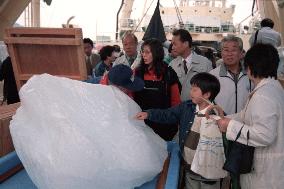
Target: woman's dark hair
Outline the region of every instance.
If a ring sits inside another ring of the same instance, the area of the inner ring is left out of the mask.
[[[99,52],[101,59],[102,60],[104,61],[108,58],[106,57],[110,57],[115,50],[115,47],[108,45],[106,46],[104,46]]]
[[[247,52],[244,59],[244,63],[245,69],[249,68],[252,76],[258,78],[264,78],[273,77],[277,79],[277,69],[280,61],[278,52],[272,45],[268,44],[257,44],[247,51]]]
[[[162,44],[159,40],[155,39],[147,39],[149,40],[145,40],[141,48],[142,52],[145,46],[149,46],[152,54],[153,60],[153,65],[154,73],[156,74],[157,78],[159,78],[163,75],[162,74],[165,64],[163,61],[164,57],[164,50]],[[143,74],[147,72],[148,70],[148,65],[146,65],[143,58],[141,58],[141,61],[140,68]]]
[[[209,100],[212,101],[213,101],[218,94],[220,90],[220,83],[218,79],[215,76],[205,72],[201,72],[193,76],[191,80],[190,79],[190,84],[193,85],[194,85],[200,88],[202,92],[202,94],[204,94],[208,92],[210,92],[210,95]]]

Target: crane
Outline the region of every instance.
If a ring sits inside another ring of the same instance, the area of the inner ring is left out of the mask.
[[[175,8],[179,23],[179,27],[181,28],[184,28],[184,25],[180,12],[175,0],[173,0]]]

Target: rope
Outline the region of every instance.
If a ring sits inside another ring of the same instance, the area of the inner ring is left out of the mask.
[[[252,11],[252,16],[254,16],[254,9],[256,2],[256,0],[253,0]]]
[[[133,33],[136,32],[141,23],[146,15],[149,9],[154,1],[155,0],[152,0],[151,4],[149,6],[141,19],[137,26],[133,32]],[[159,3],[159,0],[158,1]]]

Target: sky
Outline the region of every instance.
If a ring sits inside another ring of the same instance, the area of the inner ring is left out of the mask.
[[[116,21],[116,15],[122,0],[82,0],[78,1],[64,0],[53,0],[50,6],[47,5],[41,0],[41,27],[60,27],[67,22],[68,18],[75,15],[75,17],[70,23],[78,26],[82,28],[84,37],[89,37],[94,40],[96,35],[102,35],[111,36],[113,40],[115,35]],[[236,5],[235,13],[233,16],[234,20],[234,24],[239,22],[251,14],[252,0],[227,0],[228,5],[232,4]],[[133,18],[141,18],[144,5],[144,0],[135,0],[134,3],[132,15]],[[173,0],[160,0],[160,3],[164,6],[173,6]],[[157,0],[154,0],[153,4],[149,10],[148,14],[152,14],[154,10]],[[24,21],[23,16],[18,20],[18,23],[24,25]],[[152,0],[147,1],[146,9],[148,8]],[[177,0],[177,5],[179,1]]]

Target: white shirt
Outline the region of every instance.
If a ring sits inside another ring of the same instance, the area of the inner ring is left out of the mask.
[[[275,48],[280,46],[281,44],[281,34],[272,29],[273,28],[267,27],[262,27],[259,31],[257,37],[257,43],[268,44],[270,44],[274,46]],[[250,38],[249,40],[250,46],[253,46],[254,44],[255,36],[255,32]]]
[[[182,61],[186,60],[184,61],[186,61],[186,65],[189,71],[192,61],[192,53],[190,53],[190,54],[186,59],[182,58]]]

